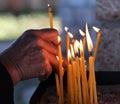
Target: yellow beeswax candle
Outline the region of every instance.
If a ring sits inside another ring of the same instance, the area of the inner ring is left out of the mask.
[[[75,42],[75,39],[72,39],[72,45],[74,53],[75,53],[75,46],[74,48],[75,44],[74,46]]]
[[[59,85],[60,87],[59,83],[59,79],[58,74],[55,73],[56,85],[57,94],[59,97],[60,88]]]
[[[74,49],[73,51],[73,47],[74,46],[70,45],[71,49],[72,59],[72,71],[73,77],[73,81],[74,95],[74,103],[77,104],[78,104],[78,100],[77,89],[77,77],[76,72],[77,74],[76,69],[76,62],[74,58],[75,58]]]
[[[73,36],[70,32],[68,27],[66,27],[64,28],[67,33],[66,38],[66,54],[68,63],[69,65],[68,56],[68,51],[70,48],[70,38],[73,38]]]
[[[89,104],[89,100],[88,87],[87,77],[86,72],[86,68],[84,56],[84,52],[83,49],[84,51],[83,47],[82,40],[80,40],[80,66],[81,70],[82,82],[82,86],[83,100],[84,104]]]
[[[90,103],[93,104],[94,104],[93,93],[93,66],[92,57],[90,55],[89,60],[89,87],[90,99]]]
[[[95,73],[94,68],[94,58],[95,57],[91,56],[89,58],[89,74],[90,72],[89,77],[90,91],[90,100],[91,104],[98,104],[97,94],[96,85]]]
[[[93,29],[97,32],[98,32],[96,40],[96,43],[94,53],[94,60],[95,62],[96,58],[99,46],[101,36],[100,29],[93,26]]]
[[[78,40],[75,40],[73,45],[74,45],[75,58],[76,66],[76,75],[77,89],[77,100],[78,98],[77,103],[80,104],[81,104],[82,100],[81,87],[81,83],[80,76],[81,78],[80,73],[80,68],[78,54],[78,49],[80,44]]]
[[[68,34],[66,37],[66,54],[68,63],[69,65],[68,53],[69,48],[70,50],[70,36]]]
[[[86,43],[86,37],[84,37],[83,40],[83,47],[85,51]]]
[[[51,4],[48,4],[48,8],[49,16],[49,22],[50,20],[49,24],[50,22],[50,27],[53,28],[53,21],[52,8],[50,5]],[[56,86],[57,94],[59,97],[59,90],[60,92],[59,83],[59,78],[57,73],[55,73]]]
[[[71,101],[69,100],[73,99],[71,97],[71,92],[70,94],[71,89],[70,82],[71,80],[70,79],[71,75],[70,70],[72,70],[71,67],[71,65],[69,61],[70,61],[71,56],[70,49],[68,49],[67,59],[68,63],[67,70],[67,103],[70,104],[71,104]]]
[[[78,92],[77,90],[78,94],[78,104],[82,104],[82,92],[81,85],[81,81],[80,68],[79,58],[77,57],[75,58],[76,62],[77,66],[76,65],[77,77],[77,88]]]
[[[73,81],[74,93],[74,103],[77,104],[78,104],[78,100],[77,89],[77,83],[76,76],[77,78],[76,73],[76,61],[74,60],[72,60],[72,67],[73,77]]]
[[[50,25],[51,28],[53,28],[53,19],[52,8],[50,4],[48,4],[49,17]]]
[[[68,66],[68,74],[67,72],[68,76],[67,77],[68,85],[67,85],[69,89],[68,92],[69,90],[68,94],[69,98],[68,96],[69,100],[68,98],[68,104],[74,104],[74,95],[73,82],[72,69],[72,65],[70,63]]]
[[[93,48],[93,44],[88,30],[88,26],[86,23],[86,33],[87,41],[88,49],[90,53],[89,62],[89,83],[90,97],[90,103],[93,104],[98,104],[97,97],[96,85],[95,76],[94,63],[94,57],[92,55]]]
[[[89,104],[89,100],[88,87],[87,77],[86,72],[85,62],[84,57],[81,57],[80,60],[81,73],[82,77],[82,86],[83,100],[84,104]]]
[[[71,99],[71,104],[75,104],[74,101],[74,89],[73,82],[72,69],[72,64],[70,67],[70,76],[71,74],[70,79],[70,87]]]
[[[61,103],[64,104],[64,97],[63,94],[64,96],[63,87],[63,78],[64,70],[62,66],[62,62],[63,62],[62,58],[62,54],[61,45],[58,45],[58,50],[59,64],[59,72],[60,86],[60,90],[59,94],[61,97],[60,96],[61,100]],[[58,42],[62,41],[61,40],[60,36],[58,36]],[[60,93],[61,93],[61,94],[60,95]]]

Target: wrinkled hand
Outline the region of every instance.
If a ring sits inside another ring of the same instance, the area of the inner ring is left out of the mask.
[[[14,84],[18,83],[21,80],[23,80],[36,77],[45,78],[46,78],[51,74],[52,70],[52,68],[54,69],[58,69],[58,62],[56,58],[57,53],[58,55],[58,51],[57,47],[59,43],[58,44],[57,38],[58,34],[57,30],[53,29],[43,29],[39,30],[27,30],[27,31],[23,33],[23,35],[16,40],[10,47],[3,52],[2,52],[0,56],[0,60],[4,65],[7,69],[11,76]]]

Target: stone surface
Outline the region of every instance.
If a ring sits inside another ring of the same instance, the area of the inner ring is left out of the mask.
[[[120,27],[114,28],[115,29],[107,28],[104,27],[102,30],[102,35],[100,43],[99,50],[97,56],[96,65],[96,69],[100,71],[120,71]]]
[[[120,98],[119,100],[120,96],[120,91],[119,89],[120,85],[115,85],[117,86],[97,86],[98,98],[98,103],[101,104],[120,104]],[[39,100],[40,101],[38,101],[33,104],[58,104],[58,96],[56,94],[56,88],[54,87],[48,87],[46,91]],[[68,104],[67,101],[67,92],[68,91],[64,90],[64,104]]]
[[[119,3],[120,5],[120,0],[113,0],[115,1],[111,0],[97,0],[96,7],[96,13],[98,18],[104,20],[111,20],[120,19],[120,8]]]

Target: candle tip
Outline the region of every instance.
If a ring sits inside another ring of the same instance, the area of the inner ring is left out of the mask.
[[[64,28],[66,32],[69,32],[69,28],[67,27]]]
[[[93,25],[93,29],[97,32],[101,31],[100,30],[100,29],[94,26]]]
[[[90,36],[89,30],[88,29],[88,25],[86,23],[86,35],[88,47],[89,52],[92,52],[93,48],[93,45],[92,40]]]
[[[71,38],[73,38],[73,34],[70,32],[68,27],[66,27],[64,28],[67,33],[70,37]]]
[[[79,28],[79,33],[83,36],[85,36],[85,33],[80,29]]]
[[[50,3],[49,5],[48,3],[48,7],[51,7]]]
[[[61,41],[61,37],[59,35],[58,37],[58,43],[62,42]]]

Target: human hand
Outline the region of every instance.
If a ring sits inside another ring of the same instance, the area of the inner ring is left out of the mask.
[[[57,30],[53,29],[42,29],[40,30],[28,30],[21,35],[15,42],[4,51],[1,53],[0,57],[0,61],[6,68],[10,74],[14,84],[18,83],[21,80],[25,80],[31,78],[38,77],[42,78],[46,78],[51,74],[52,70],[52,68],[55,69],[58,69],[58,62],[56,58],[56,57],[58,54],[58,44],[59,44],[57,40],[58,34]],[[56,71],[58,70],[54,70]]]

